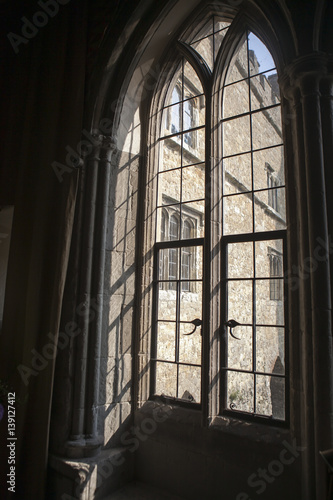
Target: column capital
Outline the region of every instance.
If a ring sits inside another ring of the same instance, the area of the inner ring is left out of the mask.
[[[109,135],[104,135],[100,134],[99,136],[100,146],[101,149],[107,150],[113,153],[117,152],[117,139],[115,136]]]
[[[117,145],[117,139],[115,136],[109,135],[98,134],[97,138],[98,136],[99,148],[98,146],[99,151],[98,155],[99,157],[99,161],[108,161],[110,162],[113,155],[117,153],[118,150]]]
[[[115,136],[102,134],[98,131],[92,133],[91,136],[93,140],[94,148],[92,152],[88,158],[89,163],[90,162],[94,161],[98,163],[102,161],[110,161],[112,156],[112,155],[116,154],[118,150],[117,145],[117,139]]]
[[[287,100],[293,99],[298,91],[302,97],[313,95],[320,95],[321,83],[324,80],[333,80],[333,56],[320,52],[313,52],[307,55],[299,57],[287,66],[284,71],[279,80],[282,91]]]

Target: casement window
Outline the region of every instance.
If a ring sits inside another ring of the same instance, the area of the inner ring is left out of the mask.
[[[269,255],[270,263],[270,300],[281,300],[282,298],[283,283],[281,277],[283,276],[282,263],[282,256],[272,249]]]
[[[179,260],[175,249],[171,247],[167,252],[160,252],[159,269],[159,288],[172,290],[176,289],[175,283],[177,279],[178,273]],[[161,218],[160,237],[161,241],[169,240],[174,241],[179,240],[180,224],[180,220],[179,213],[173,209],[170,214],[167,210],[163,210]],[[182,290],[190,291],[194,288],[189,281],[184,281],[194,278],[196,274],[195,264],[196,260],[196,256],[191,247],[182,249],[182,256],[181,263],[182,267],[181,272],[182,280],[184,280],[182,284]],[[197,221],[195,217],[183,214],[182,233],[183,239],[189,239],[195,236]]]
[[[280,184],[279,180],[274,173],[274,171],[272,167],[267,163],[266,162],[267,176],[268,199],[268,205],[273,208],[276,212],[279,212],[279,192],[278,188]]]
[[[152,127],[156,132],[150,148],[156,175],[156,195],[154,199],[154,241],[150,241],[154,256],[152,289],[150,367],[150,398],[166,398],[171,403],[200,408],[209,398],[210,361],[212,345],[218,343],[218,365],[213,386],[217,387],[218,415],[278,423],[288,420],[288,344],[284,271],[286,260],[286,219],[284,173],[284,153],[280,99],[277,87],[277,71],[272,56],[260,38],[244,26],[234,26],[231,19],[213,15],[188,38],[176,41],[172,52],[173,69],[161,84],[162,89],[154,101],[155,107],[151,114]]]
[[[172,95],[172,103],[176,105],[171,107],[171,113],[171,133],[175,133],[180,131],[181,125],[181,111],[179,103],[181,94],[180,95],[180,91],[179,87],[175,87],[173,90]]]

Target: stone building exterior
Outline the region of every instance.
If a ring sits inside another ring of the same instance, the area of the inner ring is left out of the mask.
[[[252,233],[254,217],[255,232],[282,230],[286,228],[286,210],[284,186],[284,160],[280,107],[271,107],[280,103],[279,91],[275,84],[277,76],[274,61],[266,74],[258,61],[267,51],[263,44],[258,44],[258,59],[254,50],[248,49],[246,38],[231,61],[225,83],[222,108],[222,119],[241,117],[223,122],[223,158],[224,235]],[[190,63],[183,62],[181,68],[174,76],[168,92],[168,100],[163,108],[157,199],[158,213],[156,241],[202,238],[204,234],[205,160],[205,99],[200,81]],[[252,316],[252,281],[230,281],[226,289],[228,296],[228,318],[249,326],[239,326],[234,332],[236,339],[229,334],[228,343],[227,366],[241,370],[252,370],[255,356],[256,371],[263,373],[285,375],[284,293],[283,278],[283,240],[277,239],[252,242],[233,243],[228,246],[228,278],[239,279],[258,277],[267,279],[256,281],[256,319]],[[202,330],[198,328],[190,335],[193,325],[185,323],[202,317],[202,247],[191,246],[180,249],[161,249],[159,259],[159,280],[177,280],[177,267],[182,266],[180,279],[199,280],[179,285],[182,291],[176,292],[176,281],[159,282],[158,297],[157,351],[156,394],[201,402],[201,366]],[[282,379],[257,375],[256,380],[256,402],[259,414],[285,419],[285,387]],[[228,380],[228,407],[253,413],[253,376],[229,371]],[[213,70],[213,60],[228,28],[228,23],[220,21],[215,24],[216,35],[208,36],[214,31],[210,23],[197,36],[192,44]],[[180,366],[179,371],[179,387],[177,391],[176,367],[169,362],[175,360],[175,354],[180,362],[190,363],[196,366]],[[251,105],[251,110],[265,109],[251,117],[252,138],[248,114]],[[177,299],[180,303],[179,314],[176,319]],[[265,326],[258,326],[254,334],[252,324]],[[255,276],[253,267],[254,251],[255,255]],[[251,140],[253,166],[251,166]],[[184,135],[174,135],[187,130]],[[177,342],[180,353],[176,354]]]

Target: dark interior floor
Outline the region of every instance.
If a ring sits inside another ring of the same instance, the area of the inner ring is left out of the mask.
[[[181,497],[173,495],[164,491],[145,484],[140,482],[135,481],[130,483],[108,497],[104,498],[104,500],[126,500],[130,499],[135,500],[183,500]]]

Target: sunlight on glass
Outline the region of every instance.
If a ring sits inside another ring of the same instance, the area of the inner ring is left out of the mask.
[[[254,273],[253,264],[253,242],[243,242],[239,243],[233,243],[229,244],[227,248],[228,270],[228,278],[252,278]]]
[[[250,191],[252,188],[252,174],[251,153],[247,154],[239,155],[233,157],[227,158],[223,161],[224,180],[223,185],[223,194],[225,195],[234,193],[238,193]]]
[[[252,355],[253,345],[253,336],[252,327],[238,326],[233,333],[237,338],[233,338],[230,334],[228,340],[228,365],[230,368],[242,370],[252,370],[253,365],[252,361],[253,359]],[[241,350],[240,347],[240,341],[241,343]]]
[[[247,51],[247,41],[245,35],[242,40],[238,49],[233,56],[229,67],[225,84],[227,85],[244,79],[248,77]]]
[[[275,64],[273,59],[269,51],[266,46],[262,43],[260,39],[252,33],[249,33],[248,37],[249,47],[250,73],[251,75],[272,70],[269,74],[272,74],[276,72],[275,68]]]
[[[279,419],[285,419],[285,382],[283,379],[276,377],[272,377],[257,375],[256,378],[256,409],[257,413]]]
[[[261,325],[284,326],[284,316],[283,293],[282,288],[280,293],[276,300],[272,300],[271,296],[272,290],[272,279],[267,279],[263,280],[256,280],[255,286],[256,288],[256,324]],[[275,278],[273,283],[281,283],[282,286],[282,278]]]
[[[184,167],[182,170],[182,201],[187,202],[191,201],[195,198],[204,198],[205,192],[205,166],[204,162],[194,166]],[[197,183],[196,184],[196,190],[194,193],[193,186],[193,182]]]
[[[251,233],[253,230],[253,210],[252,199],[247,195],[236,195],[232,196],[228,196],[224,197],[224,213],[223,226],[224,234],[234,234]]]
[[[232,409],[240,411],[253,412],[254,410],[253,402],[254,392],[254,376],[251,374],[240,373],[234,372],[228,372],[228,397],[227,406]]]
[[[228,318],[236,321],[241,324],[250,325],[252,324],[253,312],[253,289],[252,280],[236,280],[234,281],[229,281],[227,285],[228,299],[227,310]],[[236,326],[235,332],[235,336],[238,337],[238,331]]]
[[[223,117],[226,118],[249,112],[249,96],[248,81],[244,80],[226,87],[225,88],[223,98]]]
[[[184,70],[184,82],[188,85],[185,85],[184,92],[184,98],[186,99],[190,97],[194,97],[203,94],[203,88],[200,80],[193,68],[191,64],[185,61]]]
[[[187,335],[193,328],[191,324],[185,323],[180,323],[179,348],[179,361],[184,362],[196,364],[201,364],[201,341],[202,343],[201,329],[199,328],[191,335]]]
[[[157,344],[157,358],[161,360],[170,361],[175,361],[175,323],[160,322],[158,323]]]
[[[256,370],[260,372],[280,374],[282,375],[285,373],[284,360],[284,353],[285,349],[284,338],[284,328],[268,327],[256,327]]]
[[[206,63],[211,70],[213,70],[214,60],[214,36],[212,35],[199,41],[198,41],[191,44],[194,49],[199,53]]]
[[[166,396],[175,397],[177,396],[177,367],[175,364],[171,364],[167,363],[157,362],[156,365],[156,394],[161,394]]]
[[[197,31],[192,40],[190,43],[192,44],[200,40],[205,37],[209,36],[213,34],[213,20],[212,18],[208,20],[208,21],[202,28]]]
[[[183,366],[179,365],[179,397],[185,400],[195,403],[200,403],[201,385],[201,368],[192,366]]]

